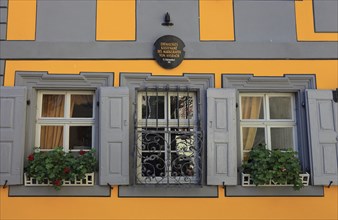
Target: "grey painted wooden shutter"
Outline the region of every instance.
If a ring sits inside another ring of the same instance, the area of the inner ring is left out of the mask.
[[[236,132],[236,89],[208,89],[207,92],[207,166],[207,185],[237,185],[237,155]]]
[[[100,113],[100,162],[100,185],[125,185],[129,184],[129,89],[122,87],[118,88],[110,87],[101,87],[100,92],[100,107],[99,105]]]
[[[23,183],[23,164],[24,156],[26,111],[26,88],[22,87],[0,87],[0,185],[4,185],[7,180],[7,185],[15,185]]]
[[[334,185],[338,184],[337,178],[338,174],[337,159],[338,161],[338,110],[337,112],[338,104],[333,101],[332,91],[328,90],[307,90],[306,93],[307,99],[308,121],[309,138],[310,148],[310,156],[312,171],[312,181],[314,185],[328,185],[332,180]]]

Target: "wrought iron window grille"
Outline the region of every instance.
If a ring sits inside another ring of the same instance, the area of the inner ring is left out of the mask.
[[[171,186],[175,185],[190,186],[200,185],[202,177],[203,133],[201,128],[199,95],[198,90],[194,90],[187,87],[178,87],[172,88],[168,86],[162,87],[145,87],[137,90],[136,93],[135,128],[135,176],[136,184],[143,185],[162,185]]]

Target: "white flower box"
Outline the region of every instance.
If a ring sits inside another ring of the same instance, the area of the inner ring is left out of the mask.
[[[241,180],[242,186],[256,186],[253,182],[250,174],[246,174],[242,173],[242,182]],[[310,174],[308,173],[304,173],[306,174],[300,174],[299,176],[302,181],[302,182],[304,186],[308,186],[309,184]],[[260,186],[293,186],[293,184],[286,183],[284,184],[275,183],[274,181],[270,180],[269,184],[259,185]]]
[[[62,180],[62,186],[93,186],[94,184],[94,173],[87,173],[89,174],[85,174],[85,178],[81,179],[75,179],[74,181],[70,181]],[[24,175],[24,185],[27,186],[52,186],[52,183],[47,179],[41,182],[42,181],[37,181],[36,179],[31,177],[29,179],[26,173]]]

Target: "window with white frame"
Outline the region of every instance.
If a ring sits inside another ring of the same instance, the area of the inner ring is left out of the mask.
[[[242,160],[246,160],[248,154],[254,146],[261,144],[265,144],[268,149],[284,149],[291,148],[295,150],[296,146],[296,129],[295,106],[295,99],[294,94],[290,93],[240,93],[240,139],[242,156]]]
[[[70,151],[89,150],[93,147],[95,114],[93,104],[95,101],[94,92],[90,91],[38,91],[37,107],[36,128],[36,134],[35,145],[43,151],[46,150],[50,150],[62,146],[65,151]]]
[[[196,101],[196,92],[190,91],[162,91],[149,90],[139,92],[137,96],[137,123],[135,131],[137,139],[135,142],[136,146],[136,179],[138,184],[196,184],[200,182],[201,168],[201,140],[202,136],[198,119],[199,113]]]

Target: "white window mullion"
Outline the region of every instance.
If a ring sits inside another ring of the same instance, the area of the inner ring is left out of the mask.
[[[270,114],[269,101],[269,97],[268,95],[264,95],[263,103],[265,115],[264,113],[264,120],[265,122],[269,120],[270,120]]]
[[[64,130],[63,137],[63,145],[64,145],[63,147],[65,152],[69,152],[70,151],[69,148],[69,127],[71,126],[67,125],[64,125],[63,130]]]
[[[266,131],[266,142],[267,142],[266,144],[268,149],[270,150],[272,149],[271,142],[271,129],[270,131],[271,127],[272,126],[267,126],[265,127]]]
[[[37,100],[37,110],[36,119],[37,121],[40,117],[41,119],[42,113],[42,98],[43,94],[42,93],[38,93]]]
[[[64,114],[65,118],[70,118],[70,105],[71,107],[70,101],[71,103],[70,97],[70,93],[66,93],[65,97],[65,101],[64,112],[65,110]]]
[[[40,147],[40,143],[41,135],[40,137],[41,133],[41,125],[37,124],[36,123],[36,127],[35,140],[35,147],[39,148]]]

